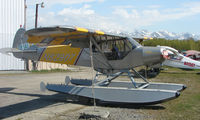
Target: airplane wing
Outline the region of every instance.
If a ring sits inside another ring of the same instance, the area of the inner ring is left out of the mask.
[[[32,44],[48,46],[53,45],[70,45],[71,43],[71,47],[87,48],[89,47],[90,37],[90,36],[94,37],[97,42],[99,42],[105,40],[119,40],[127,38],[124,36],[109,34],[106,33],[101,31],[95,30],[97,31],[78,27],[69,27],[61,26],[57,26],[55,27],[46,27],[28,30],[25,34],[28,35],[28,39],[27,41]]]

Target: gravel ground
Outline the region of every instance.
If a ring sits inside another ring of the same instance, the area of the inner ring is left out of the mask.
[[[75,72],[59,73],[30,73],[24,72],[26,73],[21,72],[12,74],[4,72],[0,76],[0,119],[17,120],[71,120],[84,119],[80,117],[82,112],[86,110],[94,110],[92,104],[85,104],[83,101],[81,102],[75,97],[64,94],[57,93],[48,91],[44,93],[40,91],[39,86],[41,81],[44,81],[46,83],[64,83],[65,76],[67,75],[74,78],[78,78],[82,79],[87,77],[88,79],[92,77],[92,73],[91,69],[85,68],[80,68],[82,69],[76,68],[79,70]],[[105,104],[99,104],[96,109],[104,110],[109,111],[110,114],[108,118],[87,118],[93,120],[133,120],[140,120],[153,119],[153,116],[148,115],[148,114],[143,112],[143,109],[157,109],[157,106],[148,107],[144,107],[127,104],[114,104],[112,105],[107,103]],[[69,101],[72,99],[74,101]],[[158,108],[159,110],[159,105]]]
[[[96,110],[104,110],[109,112],[111,114],[107,117],[109,118],[102,118],[94,116],[82,116],[82,112],[90,110],[92,111],[95,109],[92,107],[89,107],[76,111],[68,113],[62,113],[58,115],[48,119],[53,120],[84,120],[86,119],[91,120],[146,120],[153,119],[153,117],[142,112],[142,110],[141,110],[130,108],[110,107],[96,107]]]

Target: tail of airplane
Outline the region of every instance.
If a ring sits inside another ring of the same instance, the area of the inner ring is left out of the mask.
[[[14,39],[12,48],[12,52],[15,57],[19,58],[23,58],[23,52],[29,48],[29,44],[27,42],[28,37],[25,35],[24,35],[26,31],[24,28],[20,28],[16,33]]]
[[[13,48],[17,48],[18,49],[23,50],[24,46],[25,48],[25,43],[27,43],[27,39],[29,39],[24,35],[26,31],[24,28],[21,28],[16,32],[13,43]]]
[[[12,48],[2,48],[0,49],[0,53],[8,55],[11,55],[8,53],[13,53],[14,56],[18,58],[22,58],[22,55],[20,55],[24,52],[23,50],[29,46],[27,42],[27,38],[28,37],[24,36],[24,34],[26,30],[22,28],[20,28],[16,33],[14,39]]]
[[[37,51],[38,47],[34,45],[31,45],[27,42],[28,38],[25,34],[26,30],[22,28],[20,28],[16,33],[14,39],[12,48],[2,48],[0,49],[0,53],[8,55],[11,55],[8,53],[12,53],[16,58],[25,59],[37,60],[37,58],[33,56],[40,56],[38,55],[37,55]]]
[[[9,55],[8,53],[13,53],[13,55],[17,58],[25,60],[42,61],[55,63],[68,64],[82,64],[78,62],[77,62],[80,56],[82,50],[79,48],[71,48],[70,46],[66,45],[57,45],[46,47],[38,47],[37,45],[31,44],[27,42],[28,38],[29,37],[25,34],[26,30],[22,28],[20,28],[16,33],[14,39],[12,48],[4,48],[0,49],[0,53],[6,54]],[[89,58],[88,56],[87,58]],[[87,65],[88,67],[88,64]]]

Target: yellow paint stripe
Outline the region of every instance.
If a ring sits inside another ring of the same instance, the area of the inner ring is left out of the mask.
[[[76,30],[82,32],[89,32],[88,29],[77,27],[76,26]]]
[[[62,38],[58,37],[60,38],[56,38],[49,44],[52,45],[59,45],[65,41],[65,38]]]
[[[70,45],[52,45],[54,46],[49,46],[46,48],[52,48],[65,47],[70,47]]]
[[[104,35],[104,32],[100,31],[94,31],[97,33],[95,34]]]
[[[44,36],[29,36],[28,40],[27,41],[27,42],[32,43],[40,43],[43,39],[47,38]]]
[[[144,36],[145,41],[147,39],[152,40],[154,38],[149,37],[151,38],[145,37]]]
[[[50,37],[50,38],[54,38],[56,39],[54,40],[50,43],[50,45],[54,45],[55,44],[56,45],[61,43],[65,41],[63,40],[66,38],[56,38],[57,37],[66,37],[72,35],[78,35],[84,32],[76,31],[72,31],[74,32],[63,33],[51,34],[47,36],[48,35],[42,36],[29,36],[28,40],[27,41],[27,42],[32,43],[39,43],[43,41],[41,40],[45,40],[43,39]]]

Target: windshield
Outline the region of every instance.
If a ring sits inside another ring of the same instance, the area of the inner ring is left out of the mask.
[[[183,58],[182,54],[178,53],[178,52],[171,49],[168,49],[167,48],[168,52],[170,59],[179,60],[181,60]]]
[[[139,46],[141,46],[138,42],[130,37],[128,37],[127,40],[131,43],[132,47],[132,49],[134,49]]]

